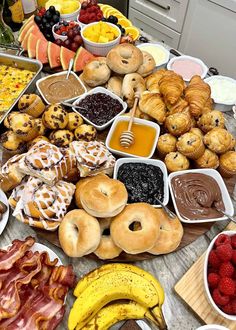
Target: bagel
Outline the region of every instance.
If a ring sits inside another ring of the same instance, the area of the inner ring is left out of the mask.
[[[107,65],[107,61],[105,57],[98,57],[89,61],[85,66],[83,71],[82,78],[85,83],[91,87],[95,87],[98,86],[105,84],[109,79],[111,74],[111,71]]]
[[[110,229],[111,236],[115,244],[126,252],[132,254],[136,254],[144,252],[151,249],[156,243],[159,237],[160,233],[160,221],[155,209],[149,204],[145,203],[135,203],[126,206],[124,210],[118,215],[114,218],[111,224]],[[132,226],[134,226],[134,230],[132,232]]]
[[[113,218],[103,218],[105,219],[100,219],[99,222],[101,233],[101,238],[100,243],[96,251],[94,251],[94,254],[98,256],[99,258],[103,260],[112,259],[118,257],[122,251],[118,246],[116,246],[110,235],[110,226],[112,219]],[[106,231],[108,232],[106,235]]]
[[[169,253],[175,250],[179,245],[181,241],[183,234],[183,229],[182,225],[180,221],[177,217],[173,219],[170,219],[165,212],[161,209],[155,209],[156,212],[160,221],[160,235],[154,247],[147,251],[150,253],[156,255]]]
[[[153,71],[156,66],[156,63],[152,55],[149,53],[145,51],[142,51],[143,57],[143,64],[141,64],[137,71],[137,73],[138,73],[143,77],[149,76]]]
[[[128,102],[127,103],[129,108],[130,108],[134,105],[134,101],[135,95],[137,92],[140,96],[145,90],[145,82],[141,75],[137,73],[131,73],[125,75],[122,85],[122,94],[124,101]]]
[[[116,73],[120,74],[124,74],[133,73],[137,71],[140,66],[143,62],[143,55],[140,49],[131,44],[124,43],[126,44],[120,44],[115,47],[111,49],[107,55],[107,64],[110,68],[110,69]]]
[[[101,218],[112,217],[116,215],[122,211],[126,204],[128,199],[128,194],[124,184],[118,180],[107,178],[102,177],[104,176],[97,176],[91,180],[86,183],[80,193],[80,198],[81,204],[85,211],[89,213],[90,215]]]
[[[63,250],[68,256],[73,257],[81,257],[90,253],[94,252],[97,248],[100,242],[101,236],[99,223],[97,219],[88,214],[83,210],[76,209],[67,213],[61,223],[59,229],[59,238],[60,244]]]
[[[110,91],[117,95],[117,96],[122,97],[122,87],[123,77],[119,76],[113,76],[108,80],[106,88]]]

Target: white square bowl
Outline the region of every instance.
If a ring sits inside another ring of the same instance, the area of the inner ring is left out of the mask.
[[[116,161],[113,174],[113,178],[116,179],[117,179],[118,171],[121,165],[125,164],[126,163],[141,163],[151,165],[158,167],[159,167],[163,174],[164,192],[163,204],[166,205],[167,205],[169,201],[169,197],[168,178],[167,169],[165,163],[160,160],[155,159],[137,158],[139,159],[133,158],[121,158]],[[156,205],[151,205],[154,207],[159,208],[162,206],[158,204]]]
[[[230,315],[223,312],[215,303],[211,295],[208,284],[207,278],[207,274],[208,264],[209,254],[213,247],[215,242],[219,235],[224,234],[229,235],[227,236],[232,236],[236,234],[236,231],[224,231],[220,233],[211,241],[211,242],[206,252],[204,263],[203,275],[204,281],[204,285],[207,297],[209,301],[215,310],[217,312],[222,316],[227,319],[234,321],[236,321],[236,315]]]
[[[131,118],[128,116],[120,116],[115,119],[115,120],[112,125],[107,136],[105,143],[106,147],[113,153],[119,155],[119,156],[128,157],[140,158],[140,156],[136,155],[130,153],[117,150],[110,147],[110,141],[116,126],[119,121],[124,121],[128,122]],[[143,119],[138,118],[134,118],[134,123],[141,124],[152,127],[156,130],[156,135],[154,140],[152,149],[150,153],[147,157],[141,157],[146,159],[152,157],[155,151],[160,132],[160,126],[154,122]]]
[[[179,212],[175,199],[174,192],[172,188],[171,181],[175,176],[181,175],[189,173],[199,173],[207,175],[215,179],[221,191],[223,201],[225,208],[225,212],[232,216],[234,215],[234,208],[229,194],[226,186],[219,172],[213,169],[195,169],[191,170],[185,170],[171,173],[168,178],[168,182],[172,199],[176,213],[180,220],[185,223],[198,223],[213,222],[227,219],[227,217],[225,216],[219,218],[215,218],[200,220],[187,220],[183,217],[181,215]]]
[[[40,85],[41,82],[49,78],[50,77],[58,76],[67,74],[68,71],[61,71],[63,72],[56,73],[52,75],[46,76],[38,80],[36,83],[37,88],[41,96],[47,105],[51,104],[44,95],[39,85]],[[71,74],[77,79],[84,89],[84,93],[83,94],[87,92],[87,90],[85,86],[78,76],[72,71],[71,70]],[[76,100],[74,99],[78,99],[78,96],[75,96],[75,97],[61,101],[61,102],[65,101],[66,102],[70,102]]]
[[[123,108],[120,113],[119,113],[109,121],[103,125],[96,125],[96,124],[92,122],[80,113],[78,109],[74,108],[72,108],[73,110],[74,111],[80,114],[80,115],[84,120],[86,122],[92,125],[98,130],[103,130],[109,126],[117,117],[125,112],[127,108],[127,104],[119,97],[105,88],[103,87],[97,87],[85,93],[78,98],[73,102],[73,105],[76,105],[88,95],[100,93],[103,93],[108,95],[114,99],[118,100],[121,104]]]

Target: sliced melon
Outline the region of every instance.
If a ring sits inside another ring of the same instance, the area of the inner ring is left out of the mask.
[[[76,53],[62,46],[61,45],[60,54],[60,59],[63,70],[67,70],[69,68],[69,64],[70,60],[74,58]]]
[[[36,59],[40,61],[41,61],[42,64],[47,64],[48,62],[47,50],[48,48],[48,40],[38,39],[36,46]]]
[[[47,54],[48,58],[50,67],[52,69],[61,66],[60,55],[60,47],[57,45],[51,42],[48,43]]]
[[[25,23],[22,27],[19,33],[18,41],[21,42],[22,42],[26,34],[30,28],[31,27],[35,25],[34,21],[30,20],[29,23]]]
[[[37,42],[39,39],[38,37],[31,33],[30,33],[27,43],[28,56],[31,58],[35,58],[36,56],[36,48]]]
[[[76,72],[81,71],[83,70],[85,65],[92,59],[96,57],[93,55],[88,51],[81,46],[77,51],[76,54],[74,61],[73,70]]]

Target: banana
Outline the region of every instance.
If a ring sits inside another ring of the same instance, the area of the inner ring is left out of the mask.
[[[116,323],[123,320],[132,319],[141,319],[145,318],[150,320],[154,322],[158,325],[158,324],[152,316],[147,308],[133,301],[121,301],[119,302],[115,302],[104,307],[95,315],[93,319],[83,327],[83,330],[95,330],[93,329],[102,330],[106,330]],[[78,327],[76,327],[76,330],[81,329]]]
[[[138,275],[144,278],[150,282],[155,288],[158,293],[159,299],[159,306],[161,306],[164,302],[165,294],[164,296],[164,291],[161,285],[157,279],[149,273],[142,269],[138,267],[131,264],[121,264],[118,263],[114,264],[106,264],[96,269],[89,273],[80,280],[77,285],[74,291],[74,295],[77,297],[84,291],[86,287],[90,285],[94,280],[96,280],[102,276],[109,273],[116,272],[122,270],[137,274]]]
[[[74,330],[77,324],[77,330],[78,330],[84,327],[95,315],[101,308],[112,301],[120,299],[127,299],[132,300],[148,308],[159,306],[159,297],[155,287],[149,280],[128,270],[119,270],[121,271],[112,272],[93,280],[91,284],[86,287],[76,300],[69,314],[68,325],[69,330]]]

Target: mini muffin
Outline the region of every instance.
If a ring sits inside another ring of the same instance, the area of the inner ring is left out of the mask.
[[[10,121],[12,117],[16,114],[18,114],[18,112],[14,111],[12,112],[10,112],[6,117],[4,120],[4,122],[3,122],[5,127],[9,129],[10,127]]]
[[[226,129],[220,128],[213,128],[212,130],[207,133],[204,137],[204,144],[211,150],[218,154],[222,154],[228,151],[233,149],[235,145],[235,140],[232,134],[227,131]]]
[[[43,122],[41,118],[37,118],[33,121],[35,121],[35,125],[39,135],[42,136],[46,135],[47,131],[48,131],[48,129],[43,123]]]
[[[45,106],[43,102],[39,96],[35,94],[24,94],[20,99],[18,102],[18,108],[20,112],[23,112],[29,114],[29,115],[34,117],[37,118],[40,116],[41,116],[45,109]]]
[[[97,133],[96,129],[92,125],[82,124],[74,131],[76,141],[77,140],[81,140],[88,141],[86,142],[92,141],[96,139]]]
[[[23,152],[25,148],[25,142],[16,135],[13,131],[9,130],[10,131],[7,131],[0,136],[0,141],[3,148],[6,151],[10,154],[12,155]]]
[[[195,160],[195,163],[198,168],[209,168],[216,169],[219,165],[219,158],[216,153],[206,148],[202,156],[199,158]]]
[[[157,147],[158,152],[160,156],[164,158],[165,157],[167,153],[171,152],[176,151],[176,146],[177,138],[174,136],[168,133],[161,135],[158,140]]]
[[[223,128],[224,128],[225,123],[225,119],[223,114],[222,113],[222,112],[215,110],[212,111],[204,114],[199,118],[199,119],[197,123],[199,128],[204,132],[207,132],[216,127]]]
[[[175,113],[175,114],[168,116],[165,122],[166,127],[169,132],[170,133],[175,136],[179,136],[187,132],[191,127],[191,120],[189,115],[185,113]]]
[[[78,127],[83,124],[83,118],[80,116],[81,115],[75,112],[71,112],[67,115],[69,115],[69,120],[67,125],[66,128],[67,129],[71,131],[73,131]]]
[[[203,139],[204,135],[203,132],[198,128],[194,127],[192,128],[191,128],[189,132],[195,134],[199,136]]]
[[[51,143],[59,147],[68,147],[71,142],[72,142],[74,138],[74,134],[70,131],[65,129],[63,130],[59,130],[51,132],[50,136],[49,134],[49,139]]]
[[[219,166],[219,170],[222,176],[228,178],[226,177],[231,177],[236,174],[236,151],[229,151],[224,154],[220,156],[220,158],[219,162],[220,162]]]
[[[178,151],[176,152],[171,152],[167,154],[164,161],[169,172],[173,172],[182,170],[186,170],[189,168],[190,164],[188,158],[179,152]]]
[[[22,140],[27,142],[33,140],[35,137],[39,135],[35,124],[35,119],[31,116],[25,113],[18,113],[16,114],[10,118],[9,123],[9,128]]]
[[[43,114],[42,119],[43,119],[43,123],[47,128],[55,130],[65,128],[67,125],[69,120],[69,116],[65,109],[60,105],[58,104],[52,104],[48,106]]]
[[[45,136],[37,136],[36,138],[31,141],[27,143],[27,147],[28,149],[32,147],[33,145],[39,141],[43,140],[49,142],[49,139]]]
[[[188,132],[181,136],[179,138],[176,145],[178,151],[182,153],[184,155],[191,159],[197,159],[202,156],[205,150],[205,147],[202,139],[200,136],[193,133]]]

